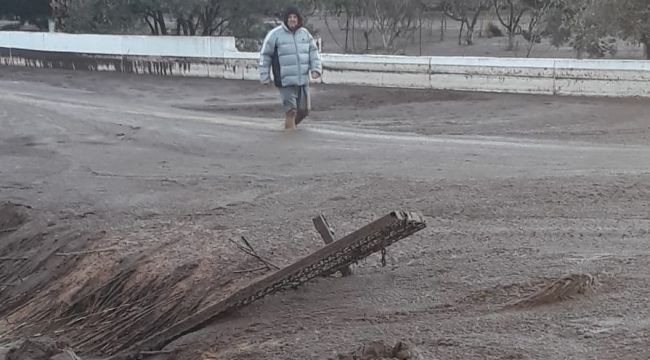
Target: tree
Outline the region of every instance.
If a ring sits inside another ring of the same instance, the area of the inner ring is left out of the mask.
[[[166,16],[173,0],[52,0],[52,6],[55,11],[56,20],[62,30],[67,32],[84,33],[124,33],[139,30],[144,23],[153,35],[167,35],[168,31],[166,23]]]
[[[62,7],[62,0],[52,0],[57,2],[57,12],[61,13],[58,18],[65,18],[66,24],[65,31],[76,32],[120,33],[145,26],[152,35],[200,35],[205,36],[235,34],[245,37],[256,31],[258,37],[262,22],[261,16],[272,11],[280,3],[276,1],[252,0],[71,0]],[[168,23],[176,23],[175,30],[169,28]]]
[[[0,0],[0,17],[7,17],[17,19],[23,24],[29,22],[37,25],[42,28],[47,28],[47,19],[50,15],[50,9],[49,0]]]
[[[238,1],[231,1],[227,8],[228,16],[228,21],[224,23],[223,34],[235,36],[240,39],[254,40],[261,47],[261,41],[272,25],[265,23],[268,15],[276,16],[277,10],[273,2],[266,0],[240,0]]]
[[[536,44],[541,43],[542,38],[548,36],[548,29],[555,26],[551,20],[556,9],[562,7],[565,0],[522,0],[529,10],[528,13],[528,22],[524,30],[522,28],[522,35],[528,43],[526,57],[530,57],[531,54]],[[559,28],[556,30],[560,31],[563,29]]]
[[[585,53],[592,57],[603,57],[607,54],[616,54],[616,39],[611,35],[614,31],[613,24],[607,20],[607,13],[604,8],[605,2],[601,0],[556,0],[555,5],[550,11],[546,31],[553,45],[558,46],[568,43],[576,50],[577,57],[581,58]]]
[[[586,53],[591,57],[597,57],[601,58],[609,54],[613,55],[617,52],[616,43],[616,39],[611,35],[615,33],[614,23],[608,22],[609,15],[604,10],[605,1],[600,0],[583,0],[577,11],[570,28],[574,34],[571,44],[577,53],[577,57],[580,58]],[[573,4],[580,4],[581,1],[577,1]]]
[[[176,34],[179,35],[192,36],[197,35],[197,31],[199,31],[200,23],[199,8],[196,1],[188,0],[174,0],[174,4],[171,8],[171,15],[176,21]]]
[[[355,39],[356,26],[358,21],[363,19],[364,15],[367,11],[370,2],[366,0],[321,0],[317,2],[317,6],[324,21],[327,29],[331,37],[338,47],[346,53],[356,48]],[[329,19],[331,17],[337,18],[339,25],[339,29],[345,31],[343,46],[338,42],[332,30]],[[344,25],[340,26],[342,18]]]
[[[493,0],[496,14],[499,21],[507,30],[508,38],[508,43],[507,50],[514,50],[514,38],[519,28],[522,17],[530,9],[522,0]]]
[[[615,14],[613,21],[617,26],[620,34],[623,39],[629,39],[644,45],[646,59],[650,60],[650,2],[647,0],[608,0],[605,10],[606,14]]]
[[[168,35],[168,30],[166,22],[166,14],[168,14],[174,4],[173,0],[127,0],[130,13],[138,15],[142,18],[149,28],[152,35]],[[116,0],[120,2],[124,0]]]
[[[417,11],[419,8],[419,3],[415,1],[411,0],[393,1],[395,0],[371,0],[369,6],[369,14],[382,38],[382,45],[385,50],[392,49],[397,38],[415,30],[416,28]]]
[[[513,50],[515,37],[520,34],[528,41],[526,56],[531,56],[533,48],[545,38],[553,45],[571,44],[580,58],[585,54],[594,57],[602,57],[616,52],[616,40],[622,39],[644,46],[646,58],[650,59],[650,0],[382,0],[0,0],[0,16],[43,24],[50,13],[48,2],[59,29],[72,32],[107,33],[140,33],[144,31],[156,35],[233,35],[246,44],[246,49],[253,49],[272,25],[268,18],[280,19],[287,4],[298,3],[307,19],[318,10],[334,39],[344,52],[356,51],[355,32],[362,32],[366,51],[370,50],[372,35],[377,33],[384,51],[395,51],[399,39],[415,42],[419,29],[421,50],[423,24],[435,14],[441,13],[441,37],[444,36],[446,19],[450,18],[460,22],[458,45],[471,45],[474,41],[474,30],[481,16],[493,7],[500,23],[508,32],[508,50]],[[335,38],[330,22],[334,17],[344,37]]]
[[[440,41],[444,41],[445,37],[445,33],[447,25],[446,22],[446,15],[443,8],[446,1],[444,0],[421,0],[419,1],[422,12],[426,13],[432,23],[435,16],[435,14],[440,14]]]
[[[69,4],[69,0],[50,0],[50,5],[52,16],[55,22],[55,26],[57,30],[63,30],[65,27],[65,20],[69,12],[68,6]]]
[[[370,13],[370,6],[371,0],[361,0],[357,3],[359,14],[357,17],[363,29],[363,35],[365,42],[365,50],[368,51],[371,49],[371,40],[370,35],[374,32],[375,28],[375,22],[370,20],[369,11]]]
[[[61,14],[57,21],[64,31],[76,33],[130,33],[138,19],[136,15],[131,12],[130,6],[127,0],[70,0],[65,5],[65,14]]]
[[[492,2],[491,0],[447,0],[443,2],[442,7],[445,15],[454,20],[461,22],[461,27],[459,33],[458,43],[462,46],[462,36],[464,30],[465,32],[465,45],[473,45],[473,40],[474,30],[481,13],[490,9]]]

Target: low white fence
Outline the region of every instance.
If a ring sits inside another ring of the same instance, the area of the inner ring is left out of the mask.
[[[397,87],[540,94],[650,97],[650,61],[638,60],[594,60],[467,57],[431,57],[323,54],[324,73],[322,79],[323,83]],[[158,74],[162,75],[207,77],[250,80],[258,80],[258,53],[237,52],[234,37],[170,37],[64,34],[58,33],[0,32],[0,64],[12,66],[26,66]]]
[[[25,32],[0,32],[0,48],[8,48],[51,52],[108,55],[172,57],[205,58],[224,58],[228,52],[237,52],[234,37],[182,37],[160,36],[110,35],[47,33]]]

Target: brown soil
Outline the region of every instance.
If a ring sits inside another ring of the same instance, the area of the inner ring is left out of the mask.
[[[310,221],[323,212],[340,237],[397,208],[422,211],[429,228],[389,248],[385,269],[376,255],[354,266],[354,276],[317,279],[306,286],[261,300],[167,346],[169,359],[321,359],[350,354],[372,340],[392,345],[399,339],[413,344],[424,359],[647,358],[650,270],[647,244],[650,153],[649,100],[641,99],[574,98],[325,86],[314,87],[314,114],[293,134],[283,134],[277,93],[254,83],[0,68],[0,278],[0,338],[9,341],[42,333],[69,344],[85,358],[112,353],[224,297],[266,273],[255,259],[243,254],[227,239],[245,236],[262,256],[284,266],[323,246]],[[602,284],[589,293],[591,281],[564,287],[566,274],[588,274]],[[512,311],[506,306],[521,302],[531,305]]]

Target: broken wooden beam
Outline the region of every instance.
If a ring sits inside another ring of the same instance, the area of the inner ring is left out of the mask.
[[[334,231],[327,221],[323,214],[317,217],[312,220],[315,227],[321,236],[326,245],[327,245],[335,241],[334,240],[335,233]],[[338,269],[343,277],[350,276],[352,273],[350,265],[346,265]]]
[[[160,350],[173,341],[187,334],[198,330],[208,325],[220,316],[249,304],[268,295],[295,287],[317,277],[331,274],[342,267],[358,261],[400,240],[405,238],[426,227],[424,220],[419,214],[402,211],[395,211],[336,241],[284,268],[268,275],[262,279],[239,290],[224,300],[209,306],[171,326],[151,336],[112,356],[110,360],[132,359],[144,351],[156,351]]]

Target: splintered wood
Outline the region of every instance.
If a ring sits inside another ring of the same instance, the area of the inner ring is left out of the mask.
[[[252,284],[241,289],[229,297],[204,309],[164,330],[153,335],[137,343],[130,348],[113,356],[112,360],[133,358],[144,351],[152,351],[161,350],[164,346],[186,334],[200,329],[224,314],[242,307],[271,294],[298,286],[314,278],[329,275],[391,245],[396,242],[409,236],[427,227],[420,214],[403,211],[395,211],[340,239],[329,244],[323,248],[288,266],[275,272]]]

